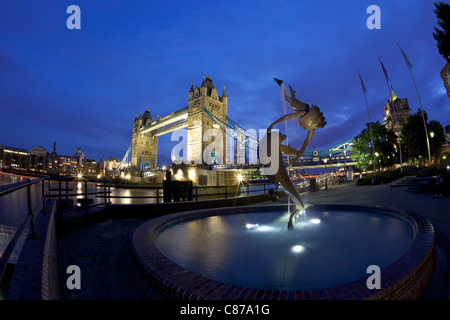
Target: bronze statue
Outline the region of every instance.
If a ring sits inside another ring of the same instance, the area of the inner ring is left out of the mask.
[[[274,78],[275,82],[279,84],[283,92],[284,99],[292,108],[295,112],[285,115],[277,120],[268,127],[265,138],[267,142],[274,138],[278,147],[278,167],[276,171],[272,173],[266,174],[267,178],[289,196],[297,206],[290,215],[288,225],[288,229],[292,228],[295,220],[306,207],[305,207],[297,190],[293,184],[288,174],[282,158],[282,153],[289,155],[294,155],[294,158],[290,160],[288,166],[294,164],[303,154],[311,140],[316,129],[323,128],[326,124],[323,114],[318,107],[314,105],[310,108],[309,105],[298,100],[295,96],[295,92],[290,85],[291,97],[288,93],[281,80]],[[304,129],[309,131],[300,151],[282,144],[282,142],[286,139],[286,135],[280,133],[276,131],[272,132],[273,127],[277,124],[287,120],[299,118],[299,125]],[[271,146],[270,143],[266,145]]]

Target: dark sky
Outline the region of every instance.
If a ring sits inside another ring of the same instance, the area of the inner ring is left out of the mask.
[[[397,96],[408,99],[413,113],[419,109],[419,102],[407,67],[397,45],[398,40],[413,65],[413,72],[423,106],[430,119],[439,120],[444,126],[450,123],[450,105],[440,73],[446,62],[438,53],[432,34],[437,23],[432,0],[404,0],[260,1],[37,1],[8,0],[0,2],[0,144],[28,149],[39,145],[51,152],[55,140],[59,154],[73,155],[79,146],[88,158],[99,160],[111,157],[122,158],[131,142],[132,126],[135,116],[149,108],[152,116],[164,116],[187,106],[189,89],[192,82],[200,87],[203,76],[210,74],[220,95],[225,85],[228,98],[228,116],[245,128],[262,129],[284,114],[279,88],[273,80],[275,76],[295,88],[299,100],[319,106],[327,122],[326,128],[318,130],[307,151],[320,150],[353,137],[360,132],[368,120],[363,94],[357,73],[359,69],[365,82],[372,121],[382,120],[383,106],[388,98],[387,86],[378,58],[382,59]],[[81,30],[70,30],[66,27],[67,7],[73,4],[81,8]],[[176,143],[166,135],[160,138],[158,164],[168,163],[170,151]],[[291,121],[287,126],[290,143],[299,149],[307,133]],[[381,8],[381,29],[367,29],[366,22],[371,15],[365,11],[373,3]]]

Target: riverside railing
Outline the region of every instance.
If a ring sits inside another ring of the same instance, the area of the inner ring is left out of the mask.
[[[6,195],[19,190],[26,188],[27,192],[27,214],[25,218],[15,233],[13,237],[8,244],[1,257],[0,258],[0,282],[1,282],[8,264],[11,256],[22,234],[28,225],[30,225],[30,236],[32,239],[36,239],[36,235],[34,227],[34,211],[40,211],[42,207],[45,209],[45,189],[44,182],[46,178],[37,178],[37,179],[20,182],[0,187],[0,198]],[[37,184],[42,183],[42,196],[38,203],[43,206],[39,206],[38,210],[33,210],[31,192],[31,185]]]
[[[198,201],[203,197],[217,197],[226,199],[231,196],[239,196],[244,195],[249,196],[257,192],[261,192],[265,193],[270,192],[277,191],[277,187],[268,182],[264,182],[260,183],[247,183],[239,185],[209,186],[194,186],[190,187],[182,186],[170,186],[171,191],[176,195],[171,197],[175,202],[182,201]],[[110,199],[156,199],[156,203],[163,203],[165,197],[164,193],[165,187],[161,186],[108,186],[109,188],[113,187],[117,188],[147,190],[156,190],[155,195],[141,195],[137,196],[127,195],[111,195],[110,191],[107,195],[98,195],[95,197],[100,198],[107,197],[110,203]],[[189,193],[184,192],[187,187],[191,189]]]
[[[72,179],[43,177],[31,180],[0,186],[0,198],[6,195],[17,191],[26,188],[27,192],[27,215],[15,232],[12,238],[6,247],[0,259],[0,283],[4,275],[13,252],[28,225],[30,226],[30,232],[29,236],[32,240],[37,238],[34,226],[34,213],[38,212],[43,208],[45,212],[45,203],[47,199],[55,198],[59,199],[59,208],[62,218],[62,200],[67,199],[72,196],[82,197],[80,202],[86,211],[86,218],[87,220],[89,208],[104,205],[105,207],[111,202],[107,196],[110,191],[110,186],[106,186],[106,180],[103,184],[105,189],[101,192],[87,192],[87,181],[84,181],[85,188],[83,193],[79,193],[73,194],[69,193],[68,183],[75,181]],[[103,203],[98,203],[89,205],[88,200],[88,195],[97,195],[102,194],[106,195]],[[37,199],[31,195],[31,186],[41,182],[41,197]],[[52,188],[51,182],[57,182],[59,188]],[[48,181],[48,193],[45,192],[45,181]],[[73,210],[79,210],[80,206],[74,206]],[[52,194],[52,191],[57,191],[57,194]],[[65,189],[61,184],[65,182]],[[65,212],[71,210],[63,210]]]
[[[55,198],[59,200],[59,209],[60,221],[63,221],[63,199],[67,201],[69,198],[76,197],[78,202],[85,211],[85,218],[88,222],[89,214],[89,209],[94,207],[103,206],[106,210],[111,202],[110,197],[111,190],[110,192],[111,185],[107,185],[106,181],[102,181],[103,191],[88,192],[88,180],[84,179],[81,181],[74,180],[73,178],[61,178],[53,179],[48,179],[49,187],[49,191],[45,198]],[[84,186],[84,192],[81,187],[80,192],[74,193],[68,193],[74,189],[68,187],[69,182],[76,182]],[[94,203],[93,199],[92,199],[87,196],[95,196],[103,195],[100,197],[104,198],[104,201],[100,203]],[[68,208],[64,209],[64,213],[80,210],[80,206],[73,206],[72,208]],[[58,188],[51,188],[51,181],[54,181],[58,183]],[[62,183],[65,182],[65,188],[63,188]],[[97,183],[100,181],[92,181]],[[56,191],[56,194],[52,193],[52,192]]]

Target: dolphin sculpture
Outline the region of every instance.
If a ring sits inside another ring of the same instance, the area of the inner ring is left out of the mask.
[[[279,188],[292,199],[296,206],[290,215],[288,225],[288,229],[292,228],[295,220],[309,205],[305,206],[297,190],[293,184],[288,174],[282,157],[282,153],[295,156],[290,161],[288,166],[294,164],[303,154],[313,137],[316,129],[323,128],[326,124],[323,114],[318,107],[314,105],[310,108],[309,105],[298,100],[295,96],[295,91],[289,86],[291,93],[290,97],[281,80],[274,78],[274,81],[279,84],[283,92],[283,96],[285,100],[292,108],[294,112],[283,116],[269,126],[267,130],[267,134],[261,139],[259,147],[266,147],[266,155],[270,154],[270,159],[275,160],[263,164],[263,172],[272,183]],[[308,131],[307,136],[300,150],[298,150],[282,144],[287,136],[277,131],[272,131],[273,127],[277,124],[285,120],[299,118],[299,126]],[[275,150],[271,150],[273,145],[278,146]],[[261,158],[261,152],[259,156]]]

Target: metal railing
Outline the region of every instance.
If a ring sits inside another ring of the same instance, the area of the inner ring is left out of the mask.
[[[65,209],[64,212],[67,213],[72,211],[76,211],[80,210],[80,207],[85,210],[85,218],[87,222],[89,219],[89,209],[94,207],[103,206],[107,209],[109,204],[111,203],[110,196],[111,191],[110,190],[111,186],[107,184],[104,180],[102,186],[104,191],[94,192],[88,192],[88,180],[84,178],[83,182],[78,182],[84,185],[84,191],[77,193],[69,193],[69,191],[73,191],[73,189],[69,188],[69,182],[77,182],[73,178],[69,179],[65,178],[61,178],[57,179],[54,178],[50,179],[49,177],[48,181],[49,187],[49,191],[46,195],[47,199],[56,198],[59,200],[58,213],[59,211],[60,221],[63,221],[63,199],[67,200],[73,197],[77,197],[77,201],[81,206],[74,206],[69,209]],[[101,195],[100,197],[104,198],[104,201],[100,203],[94,203],[93,200],[87,197],[93,195],[97,196]],[[58,182],[58,188],[51,188],[51,181]],[[57,194],[52,194],[52,191],[57,191]],[[65,188],[63,188],[62,183],[65,182]]]
[[[6,195],[21,189],[26,188],[27,190],[27,205],[28,211],[26,217],[18,228],[13,237],[8,244],[1,257],[0,258],[0,283],[3,277],[9,261],[14,250],[18,242],[27,226],[30,225],[31,238],[36,240],[36,235],[34,225],[34,214],[32,205],[31,192],[31,186],[38,183],[42,183],[42,206],[45,211],[45,189],[44,182],[46,178],[37,178],[39,179],[30,180],[12,184],[0,187],[0,198]],[[39,211],[41,208],[39,206]]]
[[[195,186],[191,187],[192,194],[191,198],[185,193],[181,191],[187,187],[183,186],[171,186],[172,191],[178,191],[178,199],[174,199],[175,202],[182,201],[199,201],[199,198],[206,197],[221,197],[226,199],[231,196],[240,196],[243,194],[249,196],[253,193],[262,191],[264,193],[268,192],[272,190],[277,190],[276,186],[268,187],[272,183],[266,182],[258,183],[252,184],[248,183],[239,185],[209,186]],[[110,199],[156,199],[156,203],[164,203],[164,187],[160,186],[136,187],[129,186],[119,187],[122,188],[134,188],[138,189],[155,190],[155,195],[135,196],[128,195],[124,196],[118,195],[111,195],[110,190],[108,195],[98,195],[95,197],[100,198],[107,197],[110,203]],[[108,185],[109,190],[114,186]],[[257,186],[261,187],[256,189],[250,187],[257,187]],[[223,193],[219,191],[223,189]]]

